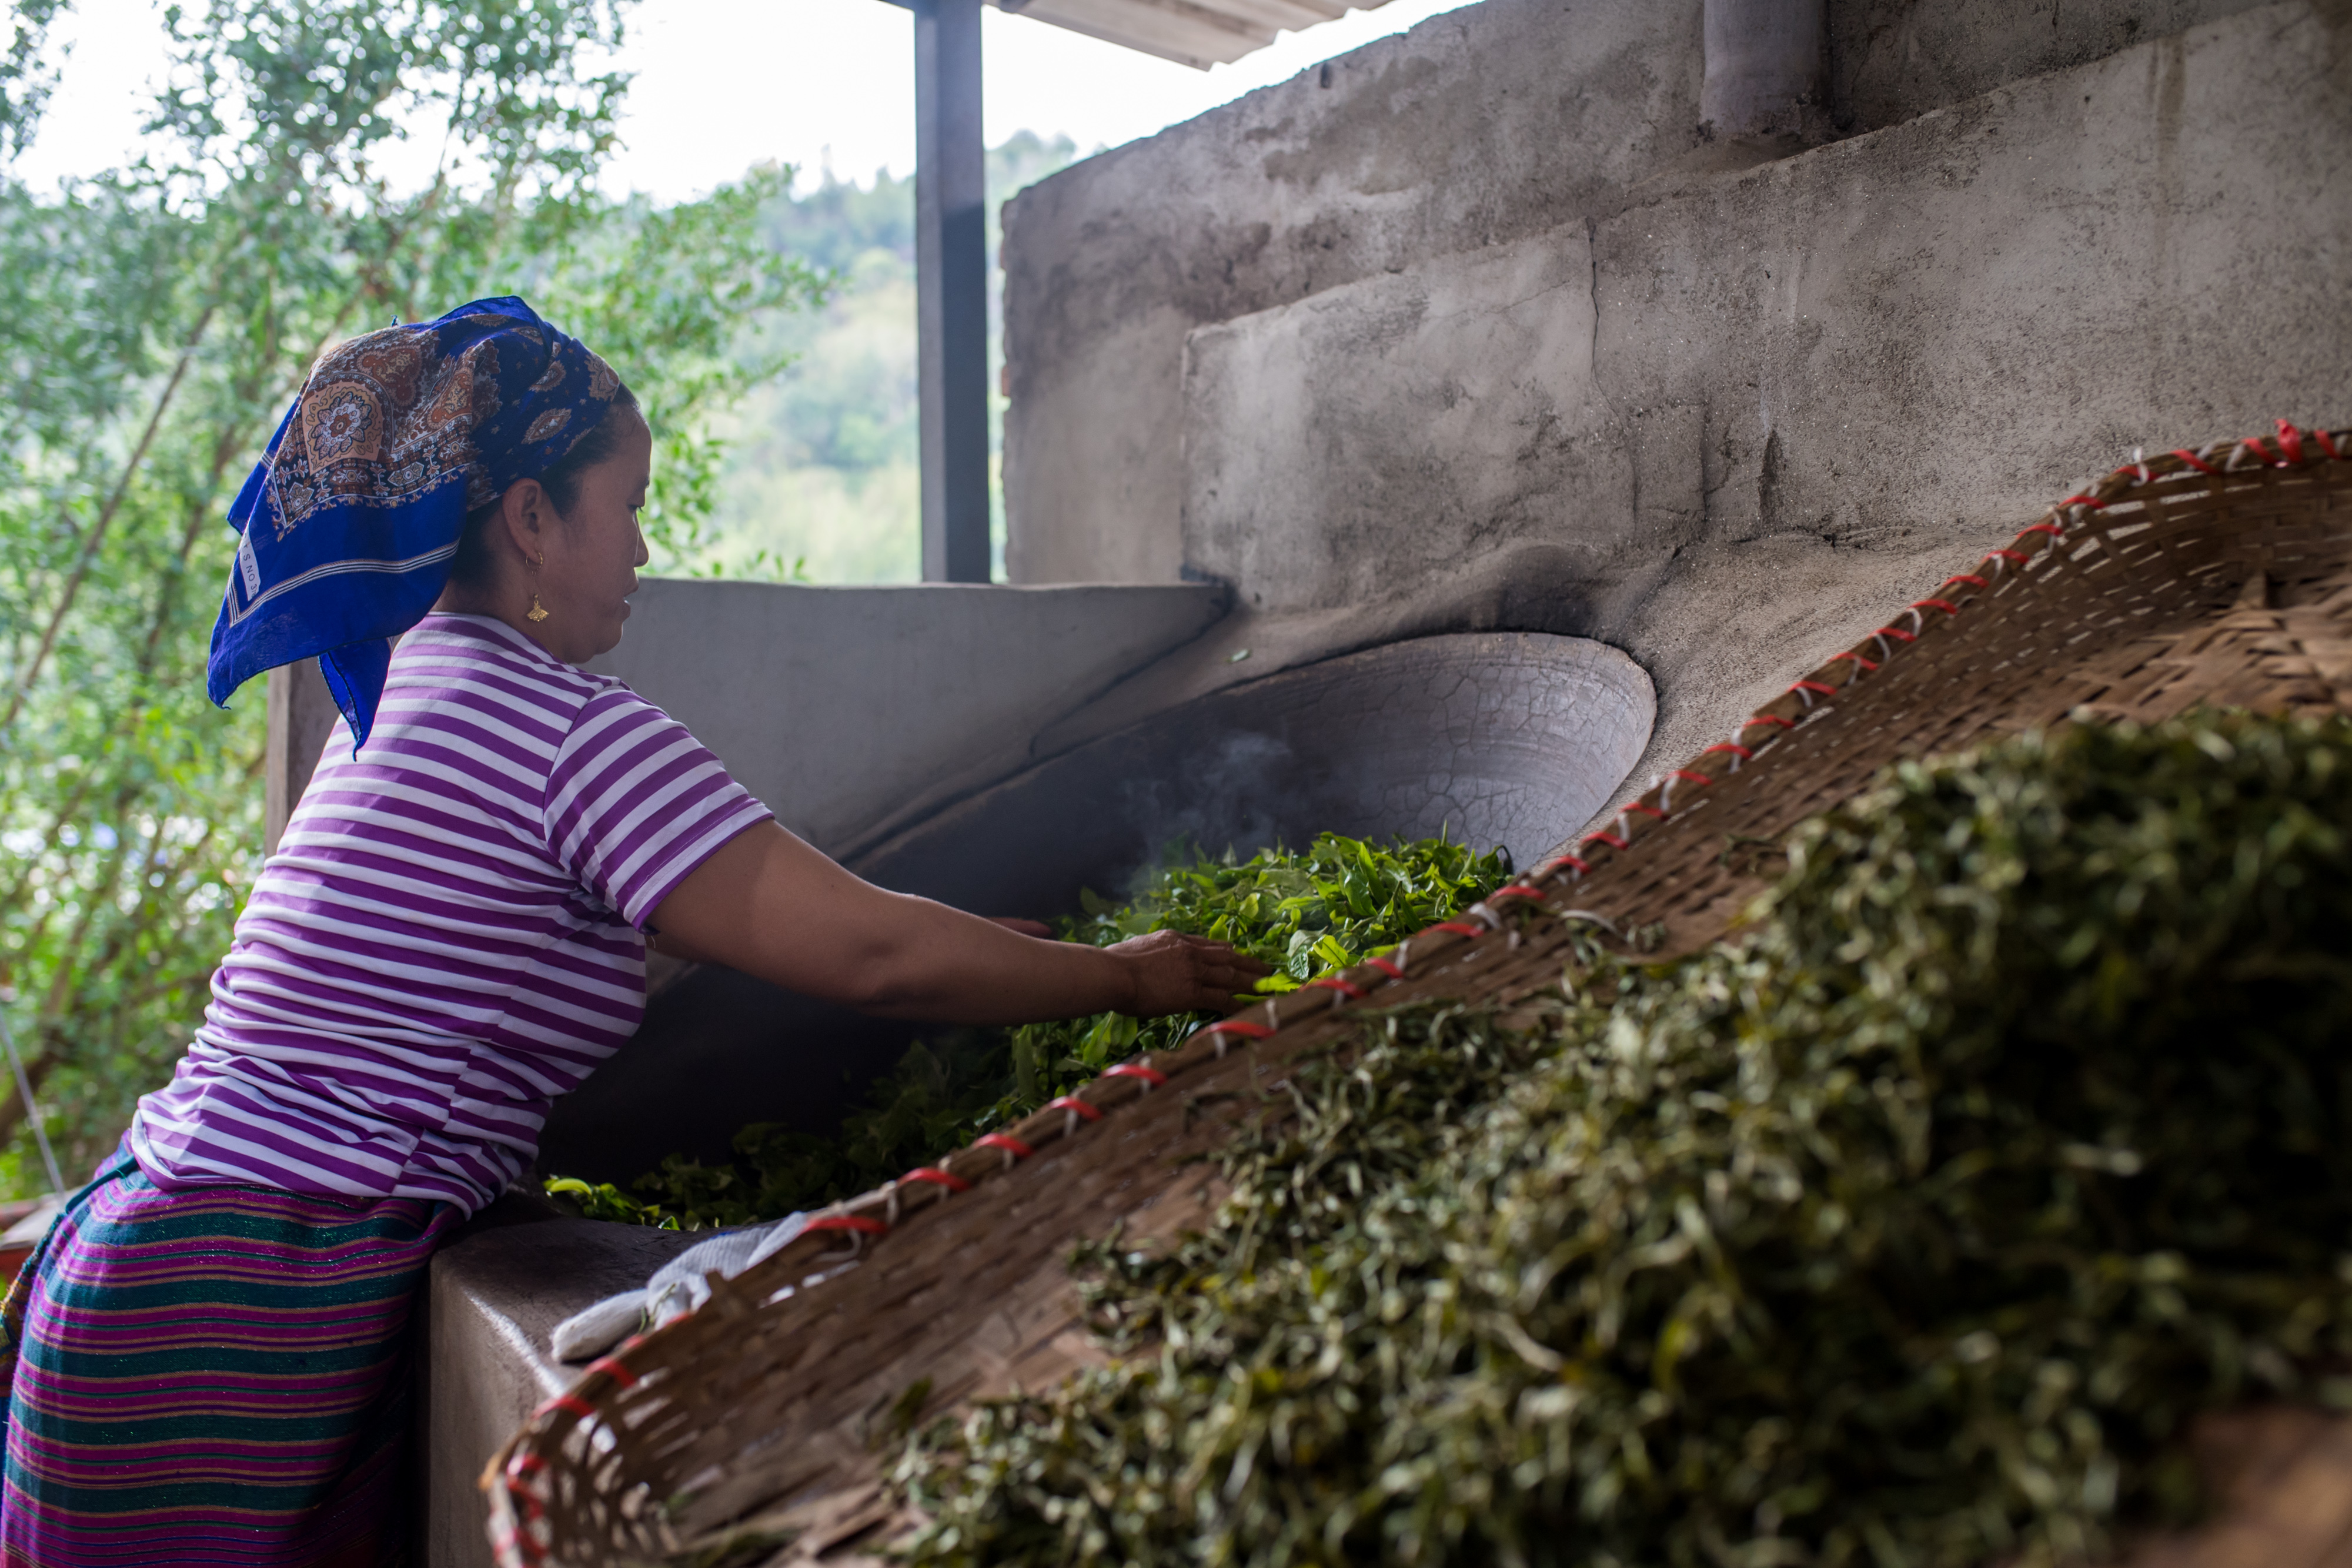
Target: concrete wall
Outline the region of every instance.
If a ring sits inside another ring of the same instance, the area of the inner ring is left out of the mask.
[[[1181,354],[1187,331],[1445,252],[1549,228],[1697,145],[1700,0],[1630,0],[1577,6],[1572,26],[1558,0],[1485,0],[1213,111],[1182,127],[1083,162],[1022,193],[1004,211],[1005,339],[1012,402],[1004,436],[1009,572],[1015,581],[1165,581],[1179,576]]]
[[[2247,0],[1832,0],[1828,8],[1832,116],[1838,131],[1847,133],[1881,129],[1936,108],[1948,106],[2028,77],[2074,67],[2250,7]]]
[[[639,588],[625,642],[588,667],[621,678],[684,723],[792,830],[839,858],[899,824],[1028,763],[1032,736],[1154,658],[1196,637],[1223,613],[1225,594],[1211,586],[1015,588],[975,585],[828,588],[681,580],[649,580]]]
[[[2352,325],[2340,306],[2352,265],[2352,37],[2343,13],[2296,3],[2252,12],[1753,170],[1670,183],[1612,214],[1341,287],[1191,335],[1184,410],[1183,559],[1192,570],[1242,585],[1254,610],[1276,613],[1416,595],[1498,549],[1539,546],[1522,571],[1548,581],[1547,628],[1616,642],[1650,669],[1663,694],[1655,768],[1703,744],[1909,587],[1926,586],[2032,516],[2084,474],[2151,448],[2265,429],[2273,416],[2340,423],[2352,398]]]
[[[1754,162],[1770,150],[1712,143],[1700,125],[1702,0],[1487,0],[1379,42],[1149,140],[1085,162],[1021,193],[1005,210],[1005,320],[1012,405],[1005,427],[1009,568],[1014,581],[1170,581],[1182,574],[1181,357],[1188,332],[1355,281],[1610,214],[1645,198],[1645,181]],[[2245,7],[2246,0],[1831,0],[1829,20],[1832,132],[1876,130],[2039,73],[2075,65]]]
[[[1177,434],[1153,457],[1176,490],[1173,514],[1104,511],[1055,537],[1062,559],[1123,570],[1152,539],[1150,567],[1233,583],[1243,611],[1220,637],[1274,644],[1277,627],[1318,626],[1310,654],[1454,622],[1595,636],[1632,652],[1659,684],[1659,730],[1634,784],[1697,747],[1886,605],[1930,585],[2088,475],[2149,446],[2346,416],[2352,337],[2338,304],[2352,262],[2352,13],[2306,2],[2249,9],[2117,50],[2108,45],[2185,10],[2106,5],[2053,29],[2047,9],[1985,4],[1943,16],[1893,6],[1870,28],[1833,6],[1849,98],[1896,105],[1981,80],[2007,57],[2093,57],[1886,126],[1740,168],[1702,156],[1591,200],[1589,209],[1493,244],[1465,243],[1190,331],[1174,396]],[[2002,9],[2021,20],[2013,56],[1960,47]],[[1233,140],[1213,116],[1160,138],[1213,149]],[[1508,31],[1522,15],[1491,0],[1454,16]],[[1142,482],[1104,456],[1087,483]],[[1433,52],[1461,69],[1459,37]],[[1397,72],[1419,31],[1391,45]]]

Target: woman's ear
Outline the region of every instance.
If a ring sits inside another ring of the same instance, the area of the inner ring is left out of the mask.
[[[550,497],[537,478],[525,478],[509,486],[502,498],[500,521],[511,544],[525,561],[536,563],[543,560],[547,525],[554,516]]]

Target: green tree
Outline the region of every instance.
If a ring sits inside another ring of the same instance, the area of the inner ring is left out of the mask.
[[[767,319],[823,299],[831,277],[763,243],[755,218],[789,186],[790,171],[772,168],[691,204],[613,203],[594,191],[627,80],[583,67],[620,41],[625,0],[216,0],[166,11],[175,59],[140,162],[43,196],[0,168],[0,387],[14,424],[0,450],[0,996],[70,1175],[89,1168],[186,1043],[259,856],[262,704],[257,683],[221,712],[204,699],[205,651],[232,543],[225,508],[311,362],[341,338],[488,294],[518,292],[606,355],[641,394],[662,443],[648,528],[659,559],[695,551],[722,458],[708,421],[783,364]],[[16,5],[0,66],[0,161],[25,146],[60,71],[46,43],[58,0]],[[22,1103],[0,1090],[0,1190],[36,1186]],[[427,137],[438,141],[428,178],[399,181],[385,172]]]
[[[734,435],[721,509],[693,570],[746,577],[783,577],[802,566],[816,581],[912,581],[919,572],[919,495],[913,183],[883,171],[864,186],[826,174],[815,188],[772,197],[761,219],[770,246],[832,268],[842,281],[824,310],[776,320],[763,349],[793,356],[792,369],[750,399],[730,426]],[[1071,140],[1022,131],[987,152],[988,255],[999,252],[1001,205],[1021,189],[1070,163],[1077,153]],[[992,388],[1001,362],[1001,273],[991,268],[990,378]],[[1000,449],[1003,399],[992,398],[992,453]],[[995,527],[1001,555],[1002,509]]]

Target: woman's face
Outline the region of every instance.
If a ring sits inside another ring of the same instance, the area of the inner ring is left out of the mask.
[[[549,616],[530,625],[530,633],[558,658],[581,663],[619,644],[630,609],[627,600],[637,585],[636,570],[649,559],[637,517],[646,500],[652,447],[650,431],[643,418],[632,416],[631,428],[612,455],[583,472],[573,507],[557,524],[541,531],[543,555],[534,589]]]

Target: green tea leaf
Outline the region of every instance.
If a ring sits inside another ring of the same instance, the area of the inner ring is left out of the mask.
[[[1490,1563],[2040,1568],[2103,1556],[2131,1521],[2178,1518],[2197,1501],[2179,1438],[2198,1411],[2264,1396],[2345,1402],[2352,1354],[2352,723],[2202,714],[2151,729],[2084,727],[1889,771],[1869,793],[1797,833],[1788,871],[1734,943],[1664,966],[1583,956],[1576,988],[1512,1011],[1431,1004],[1367,1023],[1354,1051],[1300,1061],[1270,1115],[1223,1152],[1229,1197],[1204,1232],[1152,1250],[1102,1240],[1075,1259],[1091,1318],[1121,1360],[1038,1395],[983,1403],[914,1437],[895,1475],[928,1521],[903,1552],[915,1564]]]
[[[558,1176],[546,1184],[593,1217],[691,1228],[744,1225],[856,1195],[963,1145],[984,1132],[1017,1120],[1123,1059],[1172,1048],[1211,1014],[1140,1020],[1107,1013],[1079,1019],[1005,1030],[969,1030],[913,1047],[831,1139],[753,1123],[737,1135],[732,1164],[711,1168],[675,1155],[632,1184],[629,1192]],[[1103,946],[1163,928],[1214,936],[1278,967],[1260,992],[1280,992],[1398,941],[1482,895],[1510,874],[1507,852],[1476,853],[1442,838],[1382,846],[1327,833],[1303,852],[1267,850],[1243,861],[1171,848],[1125,905],[1082,890],[1080,915],[1056,923],[1061,938]],[[1341,878],[1364,890],[1360,898],[1335,899]]]

